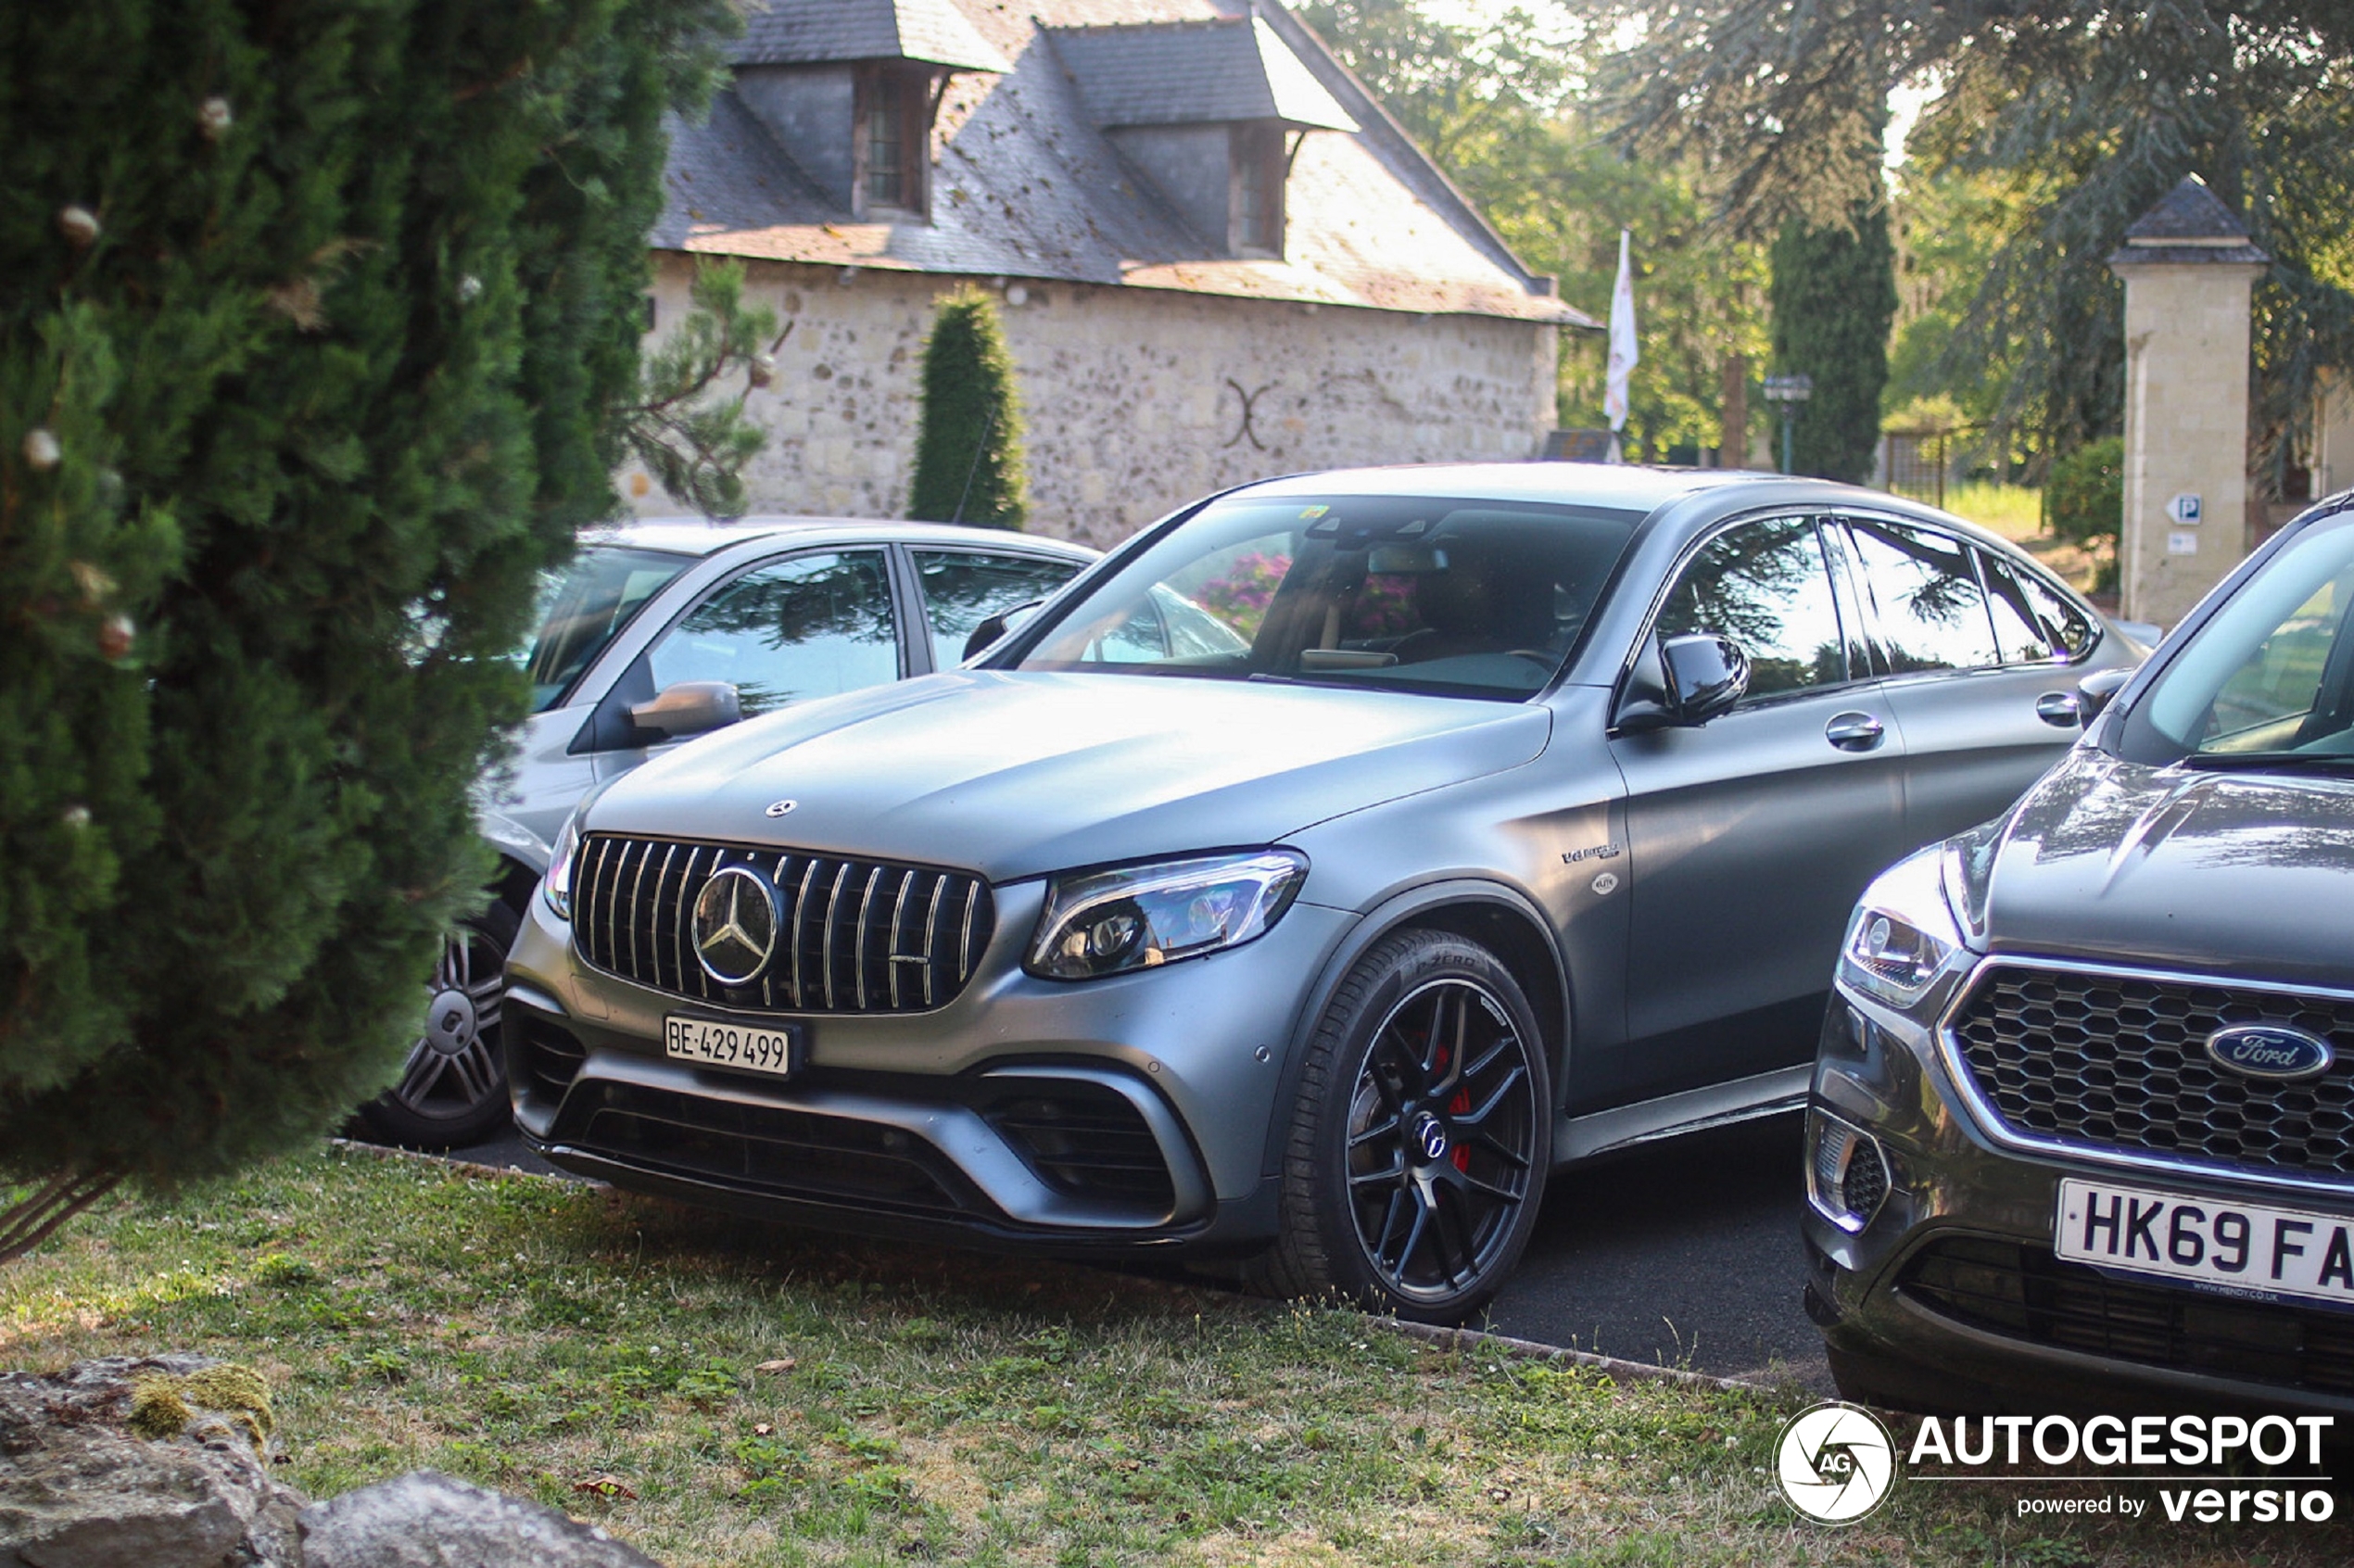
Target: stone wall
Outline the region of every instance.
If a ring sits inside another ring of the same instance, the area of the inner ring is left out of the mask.
[[[999,297],[1027,407],[1033,530],[1106,547],[1181,504],[1221,487],[1283,473],[1367,463],[1529,459],[1554,423],[1555,326],[1477,316],[1433,316],[1153,290],[1010,280]],[[933,274],[750,261],[746,295],[795,324],[778,354],[775,384],[750,403],[772,436],[746,474],[754,511],[891,517],[904,512],[916,448],[921,347],[936,297],[963,280]],[[657,255],[656,334],[686,318],[690,261],[675,252]],[[633,468],[624,472],[624,489],[642,514],[675,512],[679,507]]]

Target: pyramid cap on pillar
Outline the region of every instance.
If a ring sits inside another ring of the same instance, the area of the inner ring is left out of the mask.
[[[2110,267],[2150,265],[2267,264],[2272,258],[2251,241],[2249,231],[2198,174],[2187,174],[2168,195],[2125,230],[2125,244],[2107,259]]]

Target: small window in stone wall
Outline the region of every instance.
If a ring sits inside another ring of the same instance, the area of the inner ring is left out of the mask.
[[[1232,129],[1230,138],[1232,180],[1230,246],[1237,254],[1283,255],[1284,248],[1285,188],[1286,167],[1284,129],[1279,125],[1237,125]]]

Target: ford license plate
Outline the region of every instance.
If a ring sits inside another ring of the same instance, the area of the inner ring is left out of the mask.
[[[791,1076],[804,1064],[803,1032],[797,1028],[753,1028],[720,1020],[670,1014],[664,1018],[664,1044],[667,1056],[699,1065],[729,1069],[778,1077]]]
[[[2064,1179],[2055,1215],[2055,1251],[2059,1258],[2109,1271],[2202,1284],[2234,1295],[2322,1301],[2354,1309],[2354,1217]]]

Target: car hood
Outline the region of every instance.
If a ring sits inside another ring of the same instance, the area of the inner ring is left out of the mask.
[[[589,812],[588,829],[720,840],[972,868],[998,882],[1078,866],[1208,849],[1268,844],[1323,819],[1525,764],[1544,750],[1550,714],[1543,706],[1223,680],[962,670],[797,707],[693,741],[620,781]]]
[[[2082,748],[2072,752],[2021,800],[1999,832],[1987,889],[1987,933],[1993,951],[2084,956],[2122,963],[2342,986],[2354,975],[2354,780],[2314,776],[2149,767]]]

